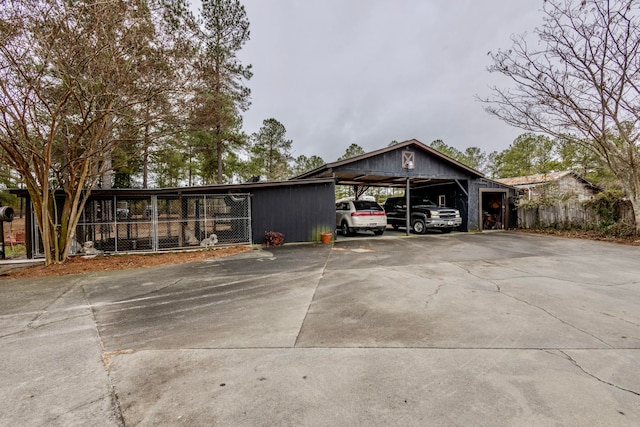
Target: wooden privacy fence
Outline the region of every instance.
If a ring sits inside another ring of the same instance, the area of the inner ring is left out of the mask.
[[[564,229],[579,228],[589,228],[601,223],[603,219],[594,207],[584,203],[578,202],[569,202],[550,206],[518,207],[518,227],[526,229],[541,228],[560,228]],[[630,224],[634,224],[634,218],[633,211],[629,203],[620,203],[618,209],[617,216],[622,220]]]

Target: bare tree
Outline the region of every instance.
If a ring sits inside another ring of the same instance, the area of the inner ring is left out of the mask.
[[[177,17],[185,10],[178,0],[157,2],[109,0],[100,2],[51,0],[7,0],[0,10],[0,157],[12,168],[20,173],[31,198],[43,245],[47,264],[63,262],[67,258],[69,247],[82,211],[92,188],[104,173],[114,167],[111,154],[119,147],[130,142],[133,137],[126,133],[126,129],[137,129],[135,112],[151,99],[165,94],[168,90],[164,79],[159,79],[160,84],[154,84],[153,74],[158,72],[158,30],[153,21],[154,13]],[[56,203],[55,193],[64,192],[64,204]],[[128,126],[119,126],[127,120]]]
[[[508,89],[492,88],[492,97],[482,100],[488,104],[487,111],[514,126],[527,130],[544,133],[563,140],[569,140],[586,147],[597,154],[617,178],[633,206],[635,215],[636,231],[640,232],[640,166],[639,161],[640,111],[640,3],[636,0],[546,0],[542,8],[544,24],[534,32],[540,42],[530,46],[526,35],[513,36],[511,49],[491,54],[494,64],[488,69],[510,78],[515,87]]]

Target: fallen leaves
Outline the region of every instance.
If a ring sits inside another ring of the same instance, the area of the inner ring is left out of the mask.
[[[89,273],[93,272],[139,268],[144,268],[201,261],[234,255],[252,250],[252,246],[246,245],[235,246],[204,250],[145,254],[125,254],[98,256],[91,258],[87,258],[79,256],[70,257],[64,264],[55,264],[48,266],[41,264],[17,268],[8,271],[0,277],[8,279],[30,278]]]

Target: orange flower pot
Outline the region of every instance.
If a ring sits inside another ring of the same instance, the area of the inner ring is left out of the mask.
[[[322,233],[321,235],[321,239],[322,243],[328,244],[326,243],[331,243],[333,235],[333,233]]]

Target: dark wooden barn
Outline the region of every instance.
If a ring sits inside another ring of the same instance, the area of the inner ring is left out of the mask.
[[[501,228],[516,227],[516,211],[513,205],[515,189],[484,177],[482,173],[444,155],[419,141],[413,139],[359,156],[336,162],[327,164],[299,176],[295,179],[324,178],[334,178],[337,184],[353,186],[357,194],[368,187],[392,187],[403,188],[411,194],[425,196],[439,204],[459,209],[463,220],[463,230],[482,230],[485,216],[490,215],[499,219],[491,226]]]
[[[284,234],[284,242],[309,242],[321,240],[321,234],[335,231],[335,185],[351,185],[359,195],[370,187],[394,187],[404,189],[405,194],[424,196],[441,205],[458,208],[463,219],[462,231],[516,227],[517,221],[514,204],[515,189],[486,178],[480,173],[415,140],[410,140],[356,157],[324,165],[288,181],[156,189],[93,189],[76,233],[75,251],[87,241],[95,242],[97,248],[108,252],[173,250],[205,245],[215,240],[216,244],[265,243],[265,232],[271,231]],[[11,190],[26,200],[27,222],[26,236],[28,256],[42,256],[42,250],[27,190]],[[490,227],[486,221],[487,216],[493,218]]]

